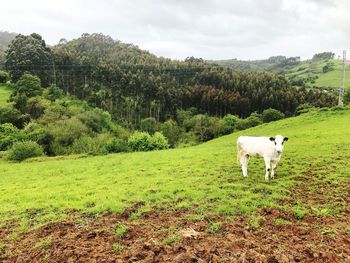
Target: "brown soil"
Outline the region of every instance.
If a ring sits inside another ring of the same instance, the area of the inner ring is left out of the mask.
[[[259,226],[250,224],[248,219],[241,216],[234,218],[217,217],[207,218],[199,221],[189,220],[189,211],[165,212],[150,212],[145,214],[137,220],[128,220],[129,215],[135,211],[144,204],[139,203],[127,210],[122,215],[106,214],[97,218],[72,214],[71,220],[48,224],[36,230],[22,234],[18,240],[9,237],[16,224],[8,224],[0,229],[0,238],[6,247],[0,249],[0,258],[5,262],[270,262],[350,262],[350,189],[343,198],[348,207],[338,218],[306,216],[301,220],[296,220],[294,216],[290,214],[277,209],[265,209],[261,211],[260,216],[262,220]],[[300,198],[314,198],[318,202],[322,201],[322,194],[307,195],[305,185],[295,187],[294,192]],[[125,236],[119,237],[115,231],[116,227],[122,224],[127,226],[128,230]],[[213,222],[223,222],[218,231],[207,232]],[[276,224],[275,219],[280,219],[280,222],[291,222],[291,224]],[[112,246],[117,243],[120,247]]]

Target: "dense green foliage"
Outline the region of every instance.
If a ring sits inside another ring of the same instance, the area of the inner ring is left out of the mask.
[[[42,156],[43,154],[43,150],[40,145],[39,146],[36,142],[30,141],[20,141],[15,143],[14,143],[12,147],[9,150],[7,154],[7,159],[9,160],[18,161],[22,161],[28,158]]]
[[[0,84],[2,83],[6,83],[9,79],[9,74],[7,72],[3,71],[0,70]]]
[[[53,62],[52,64],[53,59],[50,48],[46,46],[45,42],[39,34],[33,33],[30,36],[26,36],[19,34],[15,38],[11,43],[6,51],[6,58],[5,67],[9,72],[12,80],[16,81],[22,76],[24,72],[29,72],[34,75],[39,76],[44,86],[46,86],[50,83],[51,79],[51,73]]]
[[[7,64],[12,77],[24,72],[20,63],[16,66],[13,59],[15,57],[22,61],[23,56],[30,60],[22,54],[27,47],[27,42],[35,42],[32,52],[36,52],[41,65],[40,69],[34,69],[39,62],[31,60],[27,71],[34,73],[40,77],[45,88],[49,83],[53,83],[64,90],[65,95],[73,95],[80,99],[87,101],[91,105],[110,112],[114,118],[122,120],[127,127],[138,127],[142,119],[153,118],[158,122],[176,117],[176,110],[196,107],[199,112],[222,117],[227,114],[232,114],[247,118],[254,111],[261,112],[267,108],[274,108],[284,113],[288,116],[292,115],[299,104],[308,103],[318,106],[330,106],[336,103],[333,97],[315,90],[298,89],[290,86],[284,78],[269,73],[245,72],[238,71],[207,63],[201,59],[189,58],[182,62],[163,58],[159,58],[145,51],[140,50],[137,46],[122,43],[102,34],[83,34],[80,38],[69,41],[63,40],[49,51],[40,36],[33,34],[29,36],[19,35],[8,49],[14,52],[8,52]],[[270,59],[271,63],[277,61],[288,65],[298,63],[298,58],[287,58],[275,57]],[[40,75],[45,65],[46,69],[45,76]]]
[[[269,122],[279,120],[284,118],[284,114],[283,113],[278,111],[279,110],[271,109],[271,108],[263,111],[262,116],[262,121],[265,122]]]
[[[151,136],[149,133],[145,132],[135,132],[128,140],[128,146],[131,150],[136,151],[143,151],[160,150],[169,148],[169,146],[168,142],[164,136],[161,133],[157,132],[155,133]]]

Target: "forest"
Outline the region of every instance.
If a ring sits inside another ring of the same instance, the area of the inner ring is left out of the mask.
[[[133,150],[138,151],[190,145],[209,140],[216,137],[263,123],[294,115],[304,108],[317,107],[328,107],[336,104],[336,97],[318,90],[292,86],[285,78],[266,72],[244,72],[206,62],[202,59],[191,57],[181,61],[158,57],[131,44],[126,44],[102,34],[83,34],[80,38],[69,41],[62,38],[56,46],[48,46],[39,34],[34,33],[30,35],[17,35],[9,45],[5,53],[4,71],[0,71],[0,82],[5,83],[12,91],[8,104],[0,108],[1,150],[8,150],[18,142],[33,141],[41,147],[40,154],[55,155],[82,153],[97,154]],[[18,145],[19,150],[28,147],[33,150],[37,145]]]

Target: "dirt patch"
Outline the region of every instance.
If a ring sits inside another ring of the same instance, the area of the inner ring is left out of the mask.
[[[314,183],[312,173],[299,179],[303,182],[292,189],[293,200],[305,201],[305,205],[339,202],[346,208],[335,217],[327,216],[304,215],[302,219],[297,220],[295,214],[277,209],[263,209],[256,218],[252,217],[221,217],[203,218],[188,211],[166,212],[158,212],[154,211],[143,214],[139,219],[130,220],[130,216],[145,204],[138,203],[127,209],[120,216],[111,213],[95,218],[73,212],[70,220],[48,224],[33,231],[23,234],[16,239],[11,238],[12,230],[16,227],[16,223],[10,223],[0,228],[0,261],[7,262],[266,262],[270,263],[279,262],[350,262],[350,184],[344,185],[333,194],[332,185],[317,183],[319,189],[311,191],[308,185]],[[333,199],[329,201],[329,195],[324,193],[331,193]]]
[[[227,218],[217,217],[196,222],[191,220],[187,212],[160,213],[152,212],[146,214],[136,221],[128,221],[122,216],[107,214],[94,220],[87,220],[88,224],[82,224],[80,220],[69,220],[62,222],[52,223],[25,234],[18,241],[12,240],[7,240],[3,253],[8,253],[3,257],[3,262],[169,262],[314,262],[350,262],[350,236],[345,229],[334,229],[334,224],[338,226],[339,220],[310,217],[305,217],[302,221],[298,221],[291,215],[276,209],[264,209],[261,214],[263,221],[258,229],[253,230],[249,227],[249,223],[244,217],[238,217],[228,222],[224,222]],[[209,233],[208,229],[213,225],[213,221],[223,222],[215,233]],[[121,237],[116,234],[116,230],[120,224],[127,227],[126,234]],[[10,231],[2,229],[1,236],[7,235]],[[336,232],[321,232],[328,227]],[[277,225],[275,220],[280,220],[284,224]],[[343,224],[349,226],[349,220]]]

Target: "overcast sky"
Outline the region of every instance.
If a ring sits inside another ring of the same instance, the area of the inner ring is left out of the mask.
[[[41,34],[48,44],[56,44],[62,37],[68,40],[79,37],[83,33],[103,33],[127,43],[132,43],[157,55],[177,59],[183,59],[189,56],[201,57],[205,59],[227,59],[231,58],[246,59],[260,59],[275,55],[300,56],[304,59],[309,58],[315,53],[325,51],[332,51],[339,55],[343,49],[350,49],[350,0],[344,0],[99,0],[62,0],[58,1],[38,0],[23,1],[17,0],[10,0],[1,2],[0,21],[0,30],[28,34],[35,32]]]

